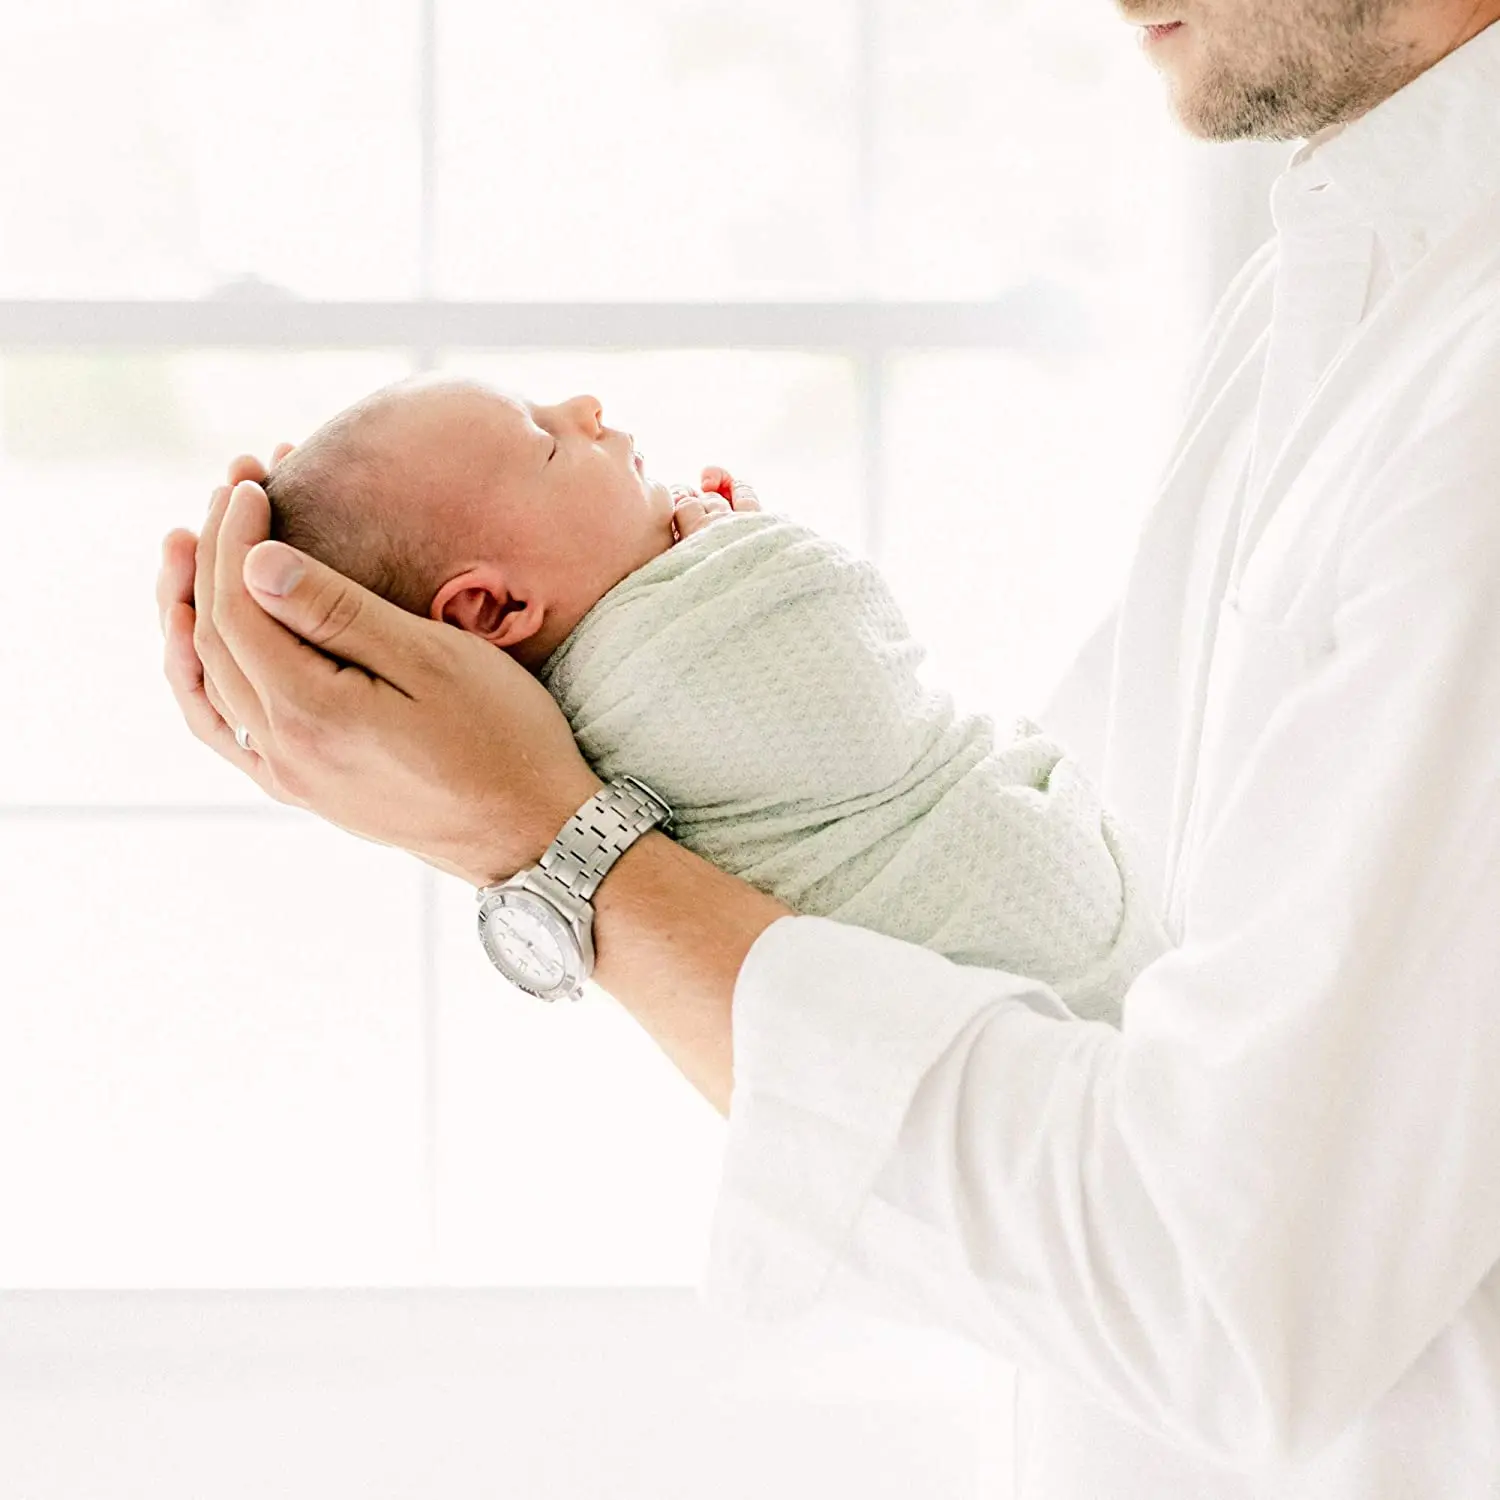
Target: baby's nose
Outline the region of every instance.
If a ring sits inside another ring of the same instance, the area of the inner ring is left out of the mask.
[[[602,423],[602,403],[593,395],[586,394],[577,396],[569,404],[575,407],[580,418],[586,423],[590,423],[597,429]]]

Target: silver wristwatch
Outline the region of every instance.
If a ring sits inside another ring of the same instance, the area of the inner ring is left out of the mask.
[[[512,984],[545,1001],[581,998],[584,980],[594,971],[592,896],[606,873],[632,843],[654,828],[669,829],[674,815],[670,804],[637,778],[623,775],[607,784],[573,815],[536,864],[505,881],[477,890],[479,937],[492,963]]]

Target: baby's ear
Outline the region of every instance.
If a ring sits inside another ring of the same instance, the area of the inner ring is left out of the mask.
[[[511,650],[534,635],[542,624],[543,614],[540,606],[514,597],[497,571],[487,567],[473,569],[445,583],[434,597],[429,613],[433,619],[450,624],[484,639],[502,649]]]

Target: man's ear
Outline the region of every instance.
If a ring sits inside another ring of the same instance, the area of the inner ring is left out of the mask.
[[[543,624],[544,611],[540,601],[518,599],[512,594],[500,569],[492,565],[481,565],[452,578],[441,586],[430,605],[430,617],[477,635],[502,649],[511,650],[533,636]]]

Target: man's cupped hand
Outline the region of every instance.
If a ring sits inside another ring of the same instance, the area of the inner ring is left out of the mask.
[[[280,802],[310,811],[360,837],[407,850],[432,865],[478,885],[505,878],[537,859],[572,813],[602,785],[579,752],[566,719],[541,684],[509,656],[464,631],[407,613],[297,550],[269,540],[270,514],[261,463],[245,456],[230,465],[229,484],[216,489],[201,537],[180,528],[166,536],[157,589],[168,682],[191,732]],[[235,725],[248,729],[249,749],[236,744]]]

